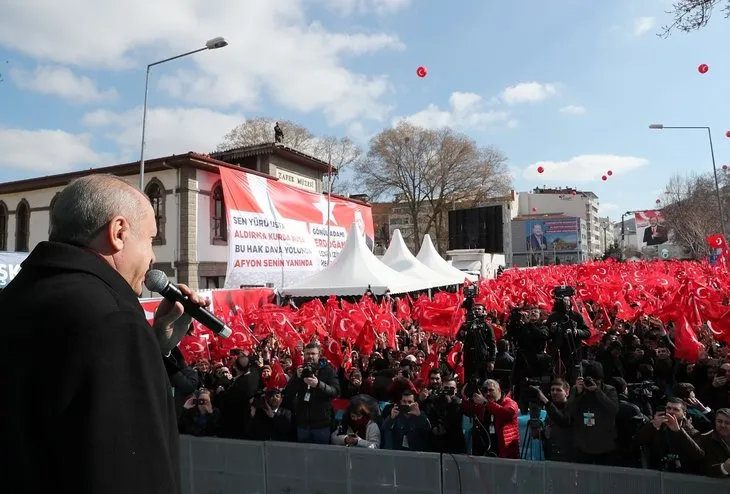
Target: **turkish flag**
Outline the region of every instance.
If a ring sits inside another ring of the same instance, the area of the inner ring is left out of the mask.
[[[725,238],[722,234],[711,235],[706,237],[706,240],[709,246],[714,249],[721,249],[726,250],[727,246]]]

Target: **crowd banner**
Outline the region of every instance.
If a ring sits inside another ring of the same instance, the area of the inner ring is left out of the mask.
[[[0,288],[3,288],[17,275],[21,268],[21,264],[29,254],[25,252],[20,253],[10,252],[0,252]]]
[[[673,242],[674,232],[668,228],[665,224],[663,212],[660,210],[635,211],[636,239],[637,243],[636,248],[649,258],[656,258],[667,259],[681,256]]]
[[[327,196],[306,191],[287,185],[280,181],[236,170],[221,168],[220,172],[227,213],[227,221],[229,254],[225,288],[237,288],[243,285],[256,285],[282,288],[303,280],[327,266],[328,262],[328,250],[332,262],[344,246],[348,231],[353,222],[357,224],[369,247],[373,246],[374,230],[370,206],[339,198],[332,198],[328,207]],[[328,217],[329,221],[329,250],[328,245]]]

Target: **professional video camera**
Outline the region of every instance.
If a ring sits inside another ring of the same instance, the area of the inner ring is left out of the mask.
[[[470,285],[463,288],[463,294],[465,299],[471,299],[475,298],[478,294],[478,286],[474,284]]]
[[[645,401],[653,397],[656,393],[660,392],[660,388],[652,380],[649,380],[637,383],[628,383],[627,391],[630,401],[635,402],[640,402]]]
[[[552,290],[552,294],[554,299],[562,299],[567,297],[571,297],[575,296],[575,290],[572,286],[562,285],[561,286],[557,286]]]

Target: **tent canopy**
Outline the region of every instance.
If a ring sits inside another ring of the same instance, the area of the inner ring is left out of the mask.
[[[393,234],[389,247],[384,256],[380,259],[383,263],[397,271],[406,275],[426,281],[431,288],[460,284],[464,282],[464,276],[459,274],[447,274],[436,271],[430,268],[418,260],[409,250],[404,241],[400,230],[396,229]]]
[[[458,283],[463,283],[466,278],[471,281],[475,281],[479,278],[466,273],[456,268],[443,259],[435,248],[432,242],[429,234],[426,234],[423,239],[422,245],[416,258],[422,263],[431,269],[440,273],[446,276],[459,277],[461,281]]]
[[[314,297],[334,295],[339,296],[356,296],[363,295],[369,287],[374,295],[382,295],[388,291],[394,294],[430,289],[429,282],[400,273],[382,263],[368,248],[355,223],[351,227],[344,247],[335,260],[331,265],[304,280],[289,287],[285,287],[280,291],[284,295],[299,297]]]

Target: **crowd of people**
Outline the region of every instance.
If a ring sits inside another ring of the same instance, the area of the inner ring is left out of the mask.
[[[166,359],[173,368],[181,434],[269,441],[291,441],[365,448],[420,451],[500,457],[537,459],[652,469],[673,472],[730,478],[730,353],[725,332],[718,327],[728,309],[726,297],[710,318],[699,314],[700,324],[676,311],[680,301],[650,304],[658,291],[641,286],[643,297],[629,300],[623,287],[625,305],[604,303],[599,293],[588,299],[586,283],[531,290],[528,297],[520,296],[521,281],[513,291],[520,302],[510,301],[502,311],[495,309],[494,280],[446,296],[460,315],[456,328],[441,332],[410,297],[374,297],[368,293],[359,301],[335,303],[386,308],[399,323],[393,332],[373,330],[374,340],[339,338],[338,332],[290,325],[296,338],[258,329],[261,317],[246,328],[257,342],[245,348],[228,348],[227,354],[205,352],[186,355],[182,347]],[[703,311],[708,297],[692,298],[690,302]],[[306,311],[289,301],[288,313]],[[516,276],[517,269],[504,271],[502,277]]]

